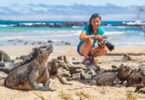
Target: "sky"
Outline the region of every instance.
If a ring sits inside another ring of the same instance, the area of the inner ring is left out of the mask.
[[[60,20],[58,21],[65,20],[76,20],[74,21],[83,20],[88,20],[91,14],[95,13],[99,13],[101,16],[103,20],[135,20],[135,19],[137,12],[137,6],[140,7],[145,7],[145,0],[1,0],[0,5],[0,20]],[[143,13],[139,16],[141,16],[142,20],[145,20],[145,17],[143,17],[145,13]]]
[[[57,5],[71,5],[77,3],[77,4],[92,5],[104,5],[108,3],[114,4],[115,5],[122,6],[137,5],[145,5],[145,0],[1,0],[0,5],[0,6],[4,6],[13,4],[17,3],[22,4],[31,4],[29,3],[34,4],[38,4],[42,3],[42,4]]]

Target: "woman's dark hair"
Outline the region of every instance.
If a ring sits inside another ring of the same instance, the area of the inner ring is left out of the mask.
[[[98,17],[101,21],[101,16],[100,18],[99,14],[96,13],[92,15],[89,20],[89,36],[92,31],[93,33],[93,28],[91,23],[92,19],[97,18]]]

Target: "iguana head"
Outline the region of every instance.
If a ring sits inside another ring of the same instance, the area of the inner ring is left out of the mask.
[[[52,54],[53,49],[52,45],[44,45],[37,48],[34,48],[33,58],[37,57],[38,55],[42,55],[49,56],[50,54],[51,52]]]
[[[48,62],[48,69],[54,72],[58,70],[57,69],[61,68],[61,67],[65,69],[66,69],[66,67],[65,63],[61,61],[56,59],[52,59],[52,61]]]
[[[51,53],[53,50],[53,49],[52,45],[45,45],[41,46],[37,49],[40,50],[42,52],[47,52]]]
[[[126,78],[130,75],[131,71],[131,68],[130,67],[125,65],[121,65],[118,69],[118,72],[119,76],[123,77],[121,78]]]

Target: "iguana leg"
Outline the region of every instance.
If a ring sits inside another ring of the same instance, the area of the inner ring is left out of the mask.
[[[49,87],[50,82],[49,77],[49,73],[47,68],[43,77],[43,83],[42,81],[43,85],[44,86],[48,86]]]
[[[94,85],[96,81],[95,80],[91,80],[89,83],[90,86]]]
[[[122,85],[119,85],[118,80],[119,79],[115,78],[112,83],[112,86],[119,87]]]
[[[49,88],[50,80],[47,80],[44,86],[44,88],[45,88],[49,89],[46,91],[55,91],[55,89],[53,89]]]
[[[30,74],[29,73],[28,82],[32,88],[36,90],[49,91],[54,91],[54,90],[50,88],[45,86],[43,87],[39,86],[37,82],[35,80],[38,78],[39,74],[39,70],[32,70]]]
[[[141,86],[136,87],[135,92],[138,92],[142,87],[143,89],[144,85],[142,81],[140,85]]]
[[[51,80],[47,80],[43,85],[45,88],[45,86],[49,87],[50,81]]]
[[[57,74],[56,76],[62,84],[68,85],[72,85],[71,83],[67,83],[62,79],[64,78],[60,78],[62,77]]]

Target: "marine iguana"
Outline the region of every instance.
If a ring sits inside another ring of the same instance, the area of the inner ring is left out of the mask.
[[[8,54],[1,50],[0,51],[0,71],[2,71],[8,74],[11,68],[12,69],[14,66],[13,61],[12,63],[10,56],[9,58]]]
[[[128,87],[131,86],[135,86],[135,87],[139,86],[142,81],[141,69],[135,69],[133,70],[132,70],[130,74],[127,78],[127,82],[126,86]]]
[[[60,74],[62,73],[58,73],[58,69],[62,67],[63,68],[68,70],[68,68],[65,63],[65,62],[62,61],[57,59],[52,59],[50,62],[49,61],[47,66],[50,74],[50,77],[54,77],[58,78],[58,79],[62,84],[71,85],[73,84],[67,83],[63,80],[63,79]]]
[[[11,61],[11,58],[9,57],[7,53],[6,53],[2,50],[0,50],[0,61],[8,62]]]
[[[90,80],[89,85],[95,85],[93,84],[100,85],[107,85],[116,86],[120,83],[122,83],[120,82],[125,80],[123,79],[127,79],[126,78],[130,73],[131,69],[129,67],[121,65],[120,67],[111,71],[112,70],[107,70],[102,73],[98,74],[94,76],[93,77],[91,81]]]
[[[9,76],[6,79],[4,83],[5,86],[9,88],[17,89],[28,90],[32,90],[32,89],[36,90],[49,91],[55,91],[52,89],[48,87],[50,86],[48,86],[50,82],[49,79],[49,73],[47,65],[48,61],[48,57],[51,53],[53,50],[52,46],[50,45],[46,46],[42,46],[38,48],[35,48],[33,54],[33,56],[32,60],[31,60],[27,63],[23,65],[15,67],[9,72]],[[43,87],[39,86],[39,83],[43,83]]]
[[[142,80],[139,86],[136,87],[135,92],[144,93],[145,93],[145,70],[141,71],[141,76]]]

